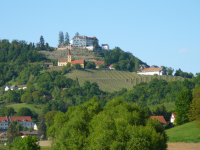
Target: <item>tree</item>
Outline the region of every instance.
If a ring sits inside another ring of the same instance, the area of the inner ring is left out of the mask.
[[[75,35],[76,36],[80,36],[80,35],[77,31]]]
[[[21,107],[17,113],[17,116],[31,116],[32,118],[32,114],[33,115],[31,110],[29,108],[25,107]]]
[[[93,41],[93,46],[96,48],[100,47],[99,46],[98,41],[99,40],[95,37]]]
[[[175,109],[177,117],[176,117],[175,121],[177,125],[180,125],[185,123],[189,121],[188,114],[190,105],[192,101],[192,95],[190,91],[188,90],[187,90],[180,92],[180,93],[177,100],[175,102]]]
[[[53,125],[54,119],[54,117],[57,112],[58,111],[50,111],[46,113],[45,118],[47,125],[47,127],[51,127],[49,126]]]
[[[13,107],[7,107],[4,111],[5,115],[8,116],[13,116],[15,113],[15,111]]]
[[[41,137],[43,135],[45,138],[46,134],[46,125],[44,121],[45,120],[42,120],[39,125],[38,128],[38,133]]]
[[[91,69],[95,69],[96,67],[95,63],[93,62],[87,62],[86,68]]]
[[[200,87],[193,90],[193,99],[191,104],[190,106],[189,113],[188,117],[189,115],[189,120],[192,121],[196,121],[198,125],[199,128],[200,126]]]
[[[40,150],[40,147],[38,143],[37,144],[37,140],[36,136],[31,137],[30,135],[26,136],[24,138],[18,137],[14,139],[13,143],[14,147],[18,150]]]
[[[45,42],[43,36],[40,37],[40,42],[39,42],[41,50],[43,47],[44,49],[44,44]]]
[[[58,42],[60,46],[62,42],[63,44],[64,42],[64,35],[62,31],[60,31],[59,34],[59,39]]]
[[[69,43],[69,37],[68,32],[66,32],[65,37],[65,45],[67,46]]]
[[[8,141],[11,142],[12,142],[15,137],[16,137],[20,130],[21,132],[23,130],[23,126],[19,124],[20,123],[16,121],[12,121],[9,125],[7,130],[8,136]]]
[[[80,64],[77,63],[72,66],[74,69],[81,69],[81,68]]]
[[[172,75],[174,71],[174,68],[173,70],[170,66],[168,69],[167,67],[167,73],[168,75]]]
[[[104,67],[101,63],[99,66],[99,69],[105,68]]]

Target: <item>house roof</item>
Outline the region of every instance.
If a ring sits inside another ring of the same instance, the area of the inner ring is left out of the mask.
[[[0,132],[0,137],[4,135],[5,133],[6,135],[6,132],[2,132],[1,134]]]
[[[75,60],[70,63],[72,64],[76,64],[76,63],[80,64],[84,64],[84,60]]]
[[[18,85],[18,88],[25,87],[27,86],[25,85]]]
[[[141,71],[143,72],[147,72],[156,71],[160,71],[164,68],[162,67],[158,67],[160,68],[146,68]]]
[[[19,134],[22,133],[20,134],[27,135],[37,135],[38,133],[38,131],[20,131]]]
[[[149,118],[153,119],[157,118],[159,122],[163,124],[167,124],[167,123],[163,116],[152,116]]]
[[[103,46],[108,46],[108,44],[100,44]]]
[[[45,62],[44,65],[53,65],[53,63],[51,62]]]
[[[96,65],[100,65],[100,64],[104,65],[104,62],[102,61],[98,61],[94,62],[95,64]]]
[[[8,122],[8,118],[6,117],[0,117],[0,121],[1,123],[5,123]],[[6,121],[3,121],[4,120]]]
[[[89,37],[82,35],[84,36],[75,36],[71,39],[75,39],[73,38],[77,37],[81,39],[85,39],[92,40],[97,39],[98,40],[95,36],[93,37]]]
[[[113,64],[112,64],[108,67],[113,67]]]
[[[11,122],[12,121],[25,122],[32,122],[32,120],[30,116],[14,116],[10,117]]]
[[[58,62],[68,62],[68,58],[58,58]]]

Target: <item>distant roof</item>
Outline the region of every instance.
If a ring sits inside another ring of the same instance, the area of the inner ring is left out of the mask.
[[[1,134],[0,132],[0,137],[5,134],[6,134],[6,132],[2,132]]]
[[[37,135],[38,133],[38,131],[21,131],[18,133],[22,133],[24,135]]]
[[[89,37],[82,35],[84,36],[75,36],[71,39],[75,39],[73,38],[77,37],[81,39],[87,39],[92,40],[97,39],[98,40],[95,36],[93,37]]]
[[[104,65],[104,62],[102,61],[98,61],[94,62],[95,64],[96,65],[100,65],[100,64]]]
[[[112,64],[108,67],[113,67],[113,64]]]
[[[0,122],[3,123],[8,122],[8,118],[6,117],[0,117]],[[3,121],[4,120],[6,121]]]
[[[25,122],[32,122],[32,120],[30,116],[14,116],[10,117],[11,122],[12,121]],[[24,121],[24,119],[25,119],[25,120]]]
[[[152,116],[149,118],[153,119],[157,118],[159,122],[163,124],[167,124],[167,123],[163,116]]]
[[[108,44],[100,44],[103,46],[108,46]]]
[[[84,60],[75,60],[70,63],[72,64],[76,64],[76,63],[80,64],[84,64]]]
[[[149,68],[158,68],[158,66],[154,65],[153,65]]]
[[[18,85],[19,88],[24,87],[26,87],[26,85]]]
[[[158,67],[160,68],[146,68],[142,70],[142,72],[146,72],[155,71],[160,71],[164,68],[162,67]]]
[[[68,62],[68,58],[58,58],[58,62]]]

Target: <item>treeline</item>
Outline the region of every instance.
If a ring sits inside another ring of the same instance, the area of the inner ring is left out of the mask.
[[[134,56],[129,52],[125,52],[118,47],[115,47],[113,50],[105,51],[104,56],[104,64],[105,66],[109,66],[109,65],[113,64],[113,66],[116,70],[120,70],[135,71],[135,72],[139,70],[139,64],[144,64],[148,67],[149,66],[145,63],[141,61],[141,60]]]

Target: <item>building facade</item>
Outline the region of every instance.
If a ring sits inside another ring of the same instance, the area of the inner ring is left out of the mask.
[[[151,66],[150,68],[146,68],[141,71],[143,72],[139,72],[136,74],[147,75],[155,75],[156,74],[162,76],[163,74],[163,67]]]
[[[101,47],[102,49],[109,50],[109,45],[107,44],[102,44]]]
[[[19,122],[19,124],[24,126],[25,127],[29,128],[33,127],[33,129],[35,124],[32,122],[32,120],[30,116],[13,116],[8,118],[10,121],[10,122],[13,121],[15,121]]]
[[[99,40],[95,37],[89,37],[82,35],[84,36],[74,36],[70,41],[71,46],[76,46],[85,47],[93,45],[93,42],[96,38],[97,42]]]
[[[7,130],[9,123],[9,121],[7,117],[0,117],[0,129],[3,130]]]

